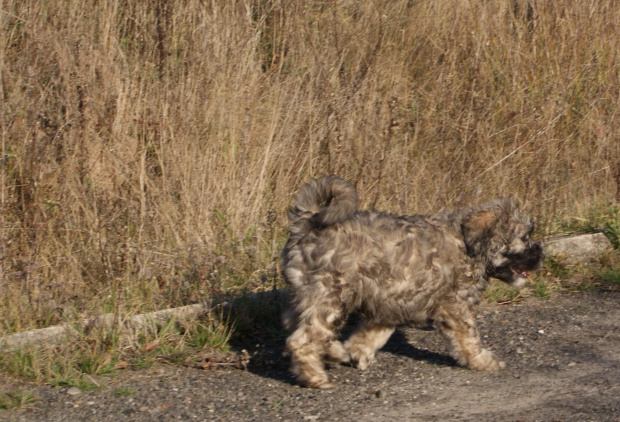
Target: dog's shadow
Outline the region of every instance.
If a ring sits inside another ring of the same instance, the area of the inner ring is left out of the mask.
[[[257,375],[292,385],[296,385],[296,379],[289,373],[290,359],[284,348],[285,338],[282,341],[270,344],[265,347],[260,347],[253,351],[247,366],[247,370]],[[414,361],[425,362],[433,365],[442,366],[454,367],[458,366],[456,361],[448,355],[417,347],[410,343],[405,334],[401,329],[397,329],[388,342],[380,351],[408,358]],[[380,355],[374,365],[380,365]],[[350,329],[345,331],[345,336]],[[351,366],[348,364],[342,364],[345,366]]]
[[[425,349],[414,346],[407,338],[403,330],[399,328],[394,333],[386,345],[380,350],[382,351],[406,357],[414,360],[415,361],[421,361],[439,366],[458,366],[456,360],[448,355]],[[433,328],[421,328],[425,331],[431,331]]]
[[[237,322],[237,329],[238,333],[231,338],[230,344],[233,350],[239,351],[246,350],[251,356],[246,366],[247,370],[260,376],[295,385],[296,381],[289,371],[290,363],[290,358],[284,347],[287,334],[281,324],[280,317],[283,311],[288,305],[288,292],[284,290],[275,290],[266,292],[248,294],[238,298],[231,303],[231,315]],[[457,366],[456,361],[448,355],[417,347],[408,340],[405,331],[416,328],[406,326],[397,328],[381,351],[405,357],[417,361],[421,361],[440,366]],[[346,339],[360,322],[360,317],[356,314],[352,314],[341,331],[341,339]],[[380,365],[381,356],[374,365]],[[429,328],[418,328],[420,330],[429,331]]]

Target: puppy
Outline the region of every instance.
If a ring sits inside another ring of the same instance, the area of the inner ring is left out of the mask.
[[[474,305],[479,303],[491,276],[514,286],[523,286],[530,271],[541,268],[544,257],[542,246],[530,238],[534,227],[531,218],[522,216],[514,203],[507,199],[497,199],[475,208],[468,207],[434,216],[400,216],[374,211],[357,211],[357,193],[350,184],[336,177],[327,177],[307,183],[298,192],[288,213],[290,236],[282,252],[284,278],[291,292],[291,307],[283,314],[283,323],[290,333],[286,347],[291,352],[292,371],[303,385],[319,388],[334,387],[325,369],[324,362],[351,362],[360,369],[366,369],[399,324],[433,324],[447,339],[450,353],[461,365],[478,370],[496,370],[506,366],[493,353],[483,348],[475,322]],[[337,339],[339,329],[354,310],[362,317],[362,323],[344,344]]]

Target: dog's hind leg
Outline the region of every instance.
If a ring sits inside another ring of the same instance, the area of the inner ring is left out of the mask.
[[[327,362],[331,364],[346,363],[350,361],[350,357],[342,342],[334,339],[328,343],[325,353],[325,358]],[[297,326],[297,318],[293,309],[289,308],[282,313],[282,325],[288,333],[294,332]]]
[[[315,304],[310,307],[303,307],[304,311],[300,313],[296,329],[287,339],[287,348],[291,354],[291,369],[301,383],[309,387],[320,388],[331,388],[335,386],[331,381],[325,369],[323,359],[326,356],[333,360],[344,361],[349,360],[343,347],[336,339],[335,327],[342,317],[342,309],[326,300],[325,303],[319,305]]]
[[[355,364],[358,369],[365,370],[374,360],[375,354],[379,349],[385,345],[396,328],[392,326],[369,325],[362,323],[345,343],[344,346],[348,351],[351,359]]]
[[[449,352],[456,359],[460,365],[476,370],[492,371],[501,369],[505,367],[505,363],[499,359],[490,351],[482,347],[481,339],[476,326],[473,312],[465,305],[455,304],[457,306],[445,307],[439,311],[435,320],[435,324],[449,342]]]

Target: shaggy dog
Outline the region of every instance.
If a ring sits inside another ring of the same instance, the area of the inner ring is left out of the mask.
[[[492,353],[483,348],[475,322],[474,305],[478,304],[491,276],[514,286],[525,285],[528,272],[541,268],[544,254],[540,243],[531,240],[533,225],[531,218],[522,216],[513,202],[507,199],[497,199],[476,208],[464,208],[434,216],[398,216],[382,212],[357,210],[357,196],[353,186],[334,176],[308,182],[297,194],[289,211],[290,237],[282,252],[284,277],[291,292],[291,307],[283,314],[283,323],[290,333],[286,347],[291,352],[292,371],[301,383],[309,387],[326,388],[334,386],[325,370],[324,362],[351,362],[360,369],[366,369],[373,360],[376,351],[384,345],[399,324],[432,324],[446,337],[451,355],[462,365],[477,370],[498,370],[506,365]],[[344,344],[337,340],[338,330],[354,310],[362,317],[362,323]]]

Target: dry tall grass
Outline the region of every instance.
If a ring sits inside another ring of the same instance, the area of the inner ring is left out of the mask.
[[[0,11],[0,80],[2,152],[0,259],[0,336],[84,315],[108,311],[131,312],[178,305],[206,298],[224,288],[270,286],[284,235],[285,209],[293,192],[312,175],[337,174],[357,184],[363,205],[401,213],[428,212],[503,195],[517,197],[549,226],[551,219],[582,215],[592,206],[620,199],[620,9],[613,0],[529,0],[464,1],[366,0],[317,1],[275,0],[63,1],[2,0]]]

